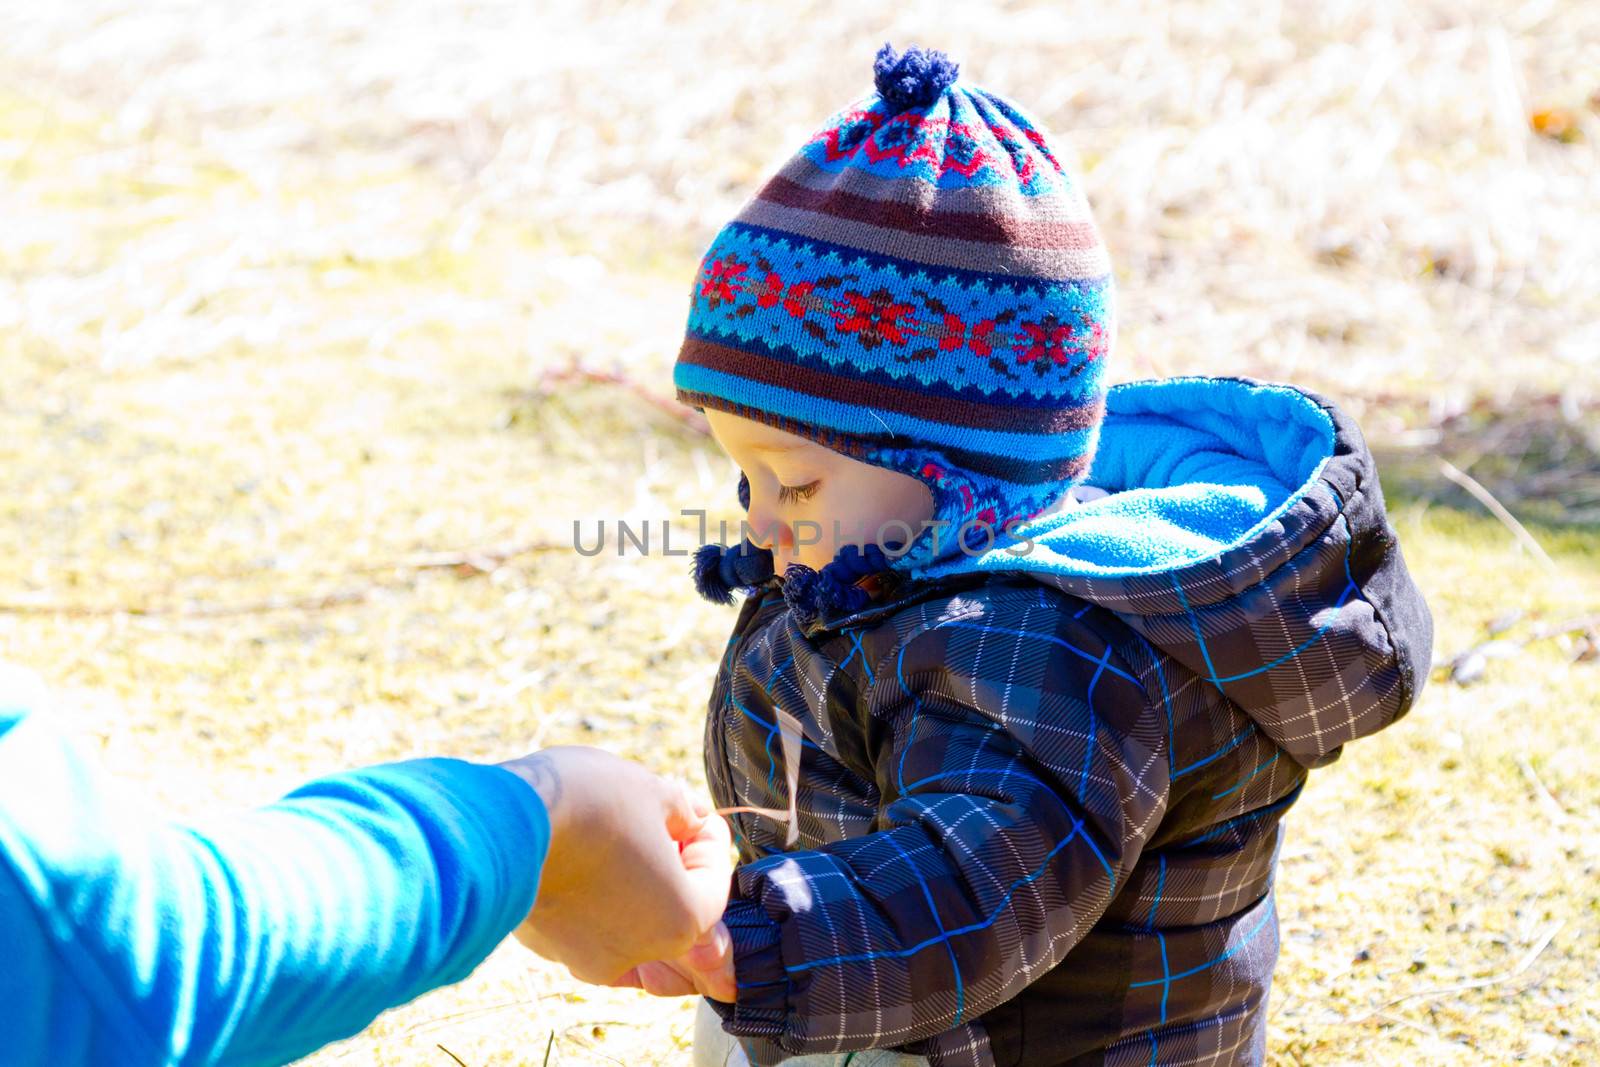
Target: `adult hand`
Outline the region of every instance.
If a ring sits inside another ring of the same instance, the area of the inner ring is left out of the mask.
[[[565,964],[577,979],[597,984],[614,984],[642,962],[683,957],[719,923],[727,898],[733,869],[728,826],[704,804],[696,804],[682,784],[669,782],[633,763],[589,747],[557,747],[501,764],[538,790],[551,819],[551,841],[533,910],[515,932],[519,941],[537,953]]]
[[[730,1004],[736,997],[733,956],[731,938],[724,923],[718,922],[714,928],[701,938],[682,956],[642,964],[632,969],[614,984],[625,987],[639,988],[656,996],[684,996],[697,994]]]

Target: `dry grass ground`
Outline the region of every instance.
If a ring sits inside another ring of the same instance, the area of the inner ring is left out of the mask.
[[[1600,7],[1580,2],[897,6],[892,21],[862,6],[629,3],[154,5],[87,0],[0,13],[0,654],[38,669],[59,686],[62,718],[121,776],[180,813],[265,801],[309,774],[415,754],[505,757],[535,741],[600,743],[664,770],[698,776],[700,709],[730,616],[693,598],[680,558],[582,558],[568,549],[574,519],[670,516],[683,507],[731,508],[734,471],[691,429],[622,388],[539,382],[575,361],[664,392],[697,248],[772,162],[864,83],[869,54],[883,38],[948,45],[984,83],[1019,96],[1072,140],[1113,253],[1123,294],[1121,377],[1199,370],[1296,379],[1349,404],[1393,454],[1397,524],[1452,655],[1513,608],[1526,613],[1509,635],[1600,609],[1600,368],[1600,115]],[[1551,639],[1494,661],[1473,687],[1435,683],[1411,718],[1319,775],[1292,817],[1280,884],[1285,946],[1272,1010],[1275,1063],[1590,1063],[1600,1058],[1600,796],[1591,757],[1600,746],[1600,669]],[[686,1063],[687,1005],[577,987],[558,972],[503,949],[468,982],[392,1013],[314,1063],[548,1063]],[[1548,521],[1532,528],[1556,561],[1549,572],[1436,472],[1437,449]],[[508,558],[443,552],[534,545]]]

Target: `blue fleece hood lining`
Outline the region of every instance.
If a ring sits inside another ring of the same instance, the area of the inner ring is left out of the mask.
[[[1125,384],[1111,389],[1094,464],[1086,483],[1113,495],[1038,519],[1015,530],[1015,538],[979,555],[947,555],[913,576],[934,578],[975,571],[1025,571],[1064,577],[1125,577],[1175,571],[1249,543],[1310,492],[1333,452],[1336,434],[1332,417],[1307,395],[1293,388],[1220,378],[1178,378]]]

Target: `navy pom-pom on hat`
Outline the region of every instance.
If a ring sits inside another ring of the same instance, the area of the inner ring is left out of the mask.
[[[876,55],[874,63],[875,86],[881,99],[897,111],[928,107],[958,78],[959,68],[944,52],[912,46],[897,57],[891,44],[885,43]]]

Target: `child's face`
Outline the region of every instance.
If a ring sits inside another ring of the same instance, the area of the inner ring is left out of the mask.
[[[831,562],[841,547],[909,540],[934,513],[933,498],[926,485],[912,477],[849,458],[806,439],[748,419],[710,409],[706,413],[714,438],[745,473],[751,491],[748,515],[752,542],[772,550],[777,573],[796,562],[817,570]]]

